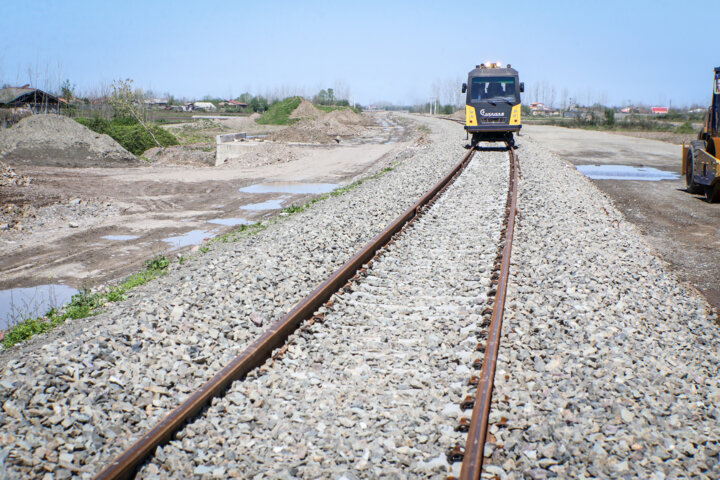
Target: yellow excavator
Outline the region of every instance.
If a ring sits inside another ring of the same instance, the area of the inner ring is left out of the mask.
[[[693,141],[688,145],[683,144],[682,170],[686,178],[687,192],[699,194],[704,193],[708,201],[712,203],[720,201],[720,160],[718,156],[720,152],[720,67],[715,67],[714,72],[714,78],[712,103],[708,111],[704,127],[698,135],[698,140]]]

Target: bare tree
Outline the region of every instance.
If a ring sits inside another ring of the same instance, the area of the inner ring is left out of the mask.
[[[566,86],[562,89],[561,98],[561,108],[564,112],[568,107],[568,102],[569,92]]]
[[[334,84],[334,88],[335,96],[337,100],[345,100],[350,101],[351,91],[349,85],[345,81],[341,80],[335,80]]]
[[[151,136],[157,145],[162,149],[162,146],[153,133],[141,119],[136,102],[136,92],[143,90],[138,89],[133,93],[132,86],[133,80],[129,79],[115,81],[111,86],[112,92],[109,98],[110,103],[117,117],[134,117],[140,124]]]

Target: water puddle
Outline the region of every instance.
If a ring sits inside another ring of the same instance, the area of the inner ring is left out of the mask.
[[[58,307],[69,302],[72,296],[78,293],[77,289],[62,284],[48,284],[32,287],[0,290],[0,330],[4,330],[18,322],[28,318],[34,318],[43,315],[53,307]]]
[[[244,210],[258,211],[283,209],[283,202],[289,197],[280,197],[280,198],[268,200],[264,202],[249,204],[238,207]]]
[[[108,240],[119,241],[126,241],[133,240],[139,238],[139,236],[135,235],[107,235],[102,237],[103,238]]]
[[[210,223],[223,225],[230,226],[245,225],[254,223],[243,218],[215,218],[207,221]]]
[[[679,178],[680,174],[674,172],[662,170],[650,167],[639,167],[624,165],[577,165],[576,168],[587,177],[591,179],[602,180],[627,180],[650,181],[675,180]]]
[[[163,241],[171,244],[175,248],[179,248],[191,245],[196,245],[202,243],[203,240],[207,238],[214,238],[215,233],[203,230],[193,230],[182,235],[164,238]]]
[[[286,182],[271,182],[252,185],[247,187],[240,188],[239,191],[246,193],[279,193],[302,194],[319,194],[328,193],[336,189],[339,185],[335,184],[323,183],[308,183]]]

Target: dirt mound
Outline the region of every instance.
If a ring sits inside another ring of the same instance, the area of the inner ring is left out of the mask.
[[[298,157],[285,146],[275,144],[267,142],[246,142],[245,148],[240,151],[233,152],[234,157],[227,160],[224,165],[251,167],[289,162],[294,160]]]
[[[0,161],[0,186],[23,186],[30,185],[31,181],[29,177],[21,175],[16,174],[14,170],[9,166]]]
[[[365,130],[361,123],[364,119],[353,112],[349,111],[349,116],[344,109],[343,111],[334,111],[314,120],[304,120],[284,130],[269,134],[267,138],[272,141],[281,142],[316,143],[326,144],[331,143],[339,143],[340,139],[354,137],[362,134]]]
[[[293,119],[302,118],[319,118],[325,113],[318,109],[309,101],[303,98],[302,100],[296,109],[290,114],[289,118]]]
[[[465,120],[466,118],[465,110],[464,109],[460,109],[450,115],[450,118],[458,120]]]
[[[347,125],[363,125],[368,123],[365,117],[361,115],[356,113],[350,109],[342,109],[340,110],[334,110],[328,113],[325,118],[337,120],[340,123]]]
[[[143,154],[152,164],[165,165],[213,166],[215,163],[216,152],[214,148],[201,145],[180,145],[163,148],[156,147],[148,150]]]
[[[11,128],[0,131],[0,158],[9,163],[42,166],[81,167],[121,167],[139,163],[137,158],[122,147],[108,135],[99,134],[67,117],[51,114],[43,114],[25,118]]]

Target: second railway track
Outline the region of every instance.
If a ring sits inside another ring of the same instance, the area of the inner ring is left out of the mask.
[[[293,335],[275,358],[240,382],[233,383],[225,396],[213,400],[211,406],[177,434],[176,439],[160,447],[139,472],[138,478],[184,478],[194,475],[246,478],[260,474],[269,478],[384,477],[446,476],[451,472],[460,473],[459,463],[450,467],[446,453],[453,445],[464,444],[466,434],[455,426],[469,418],[476,387],[469,381],[482,363],[483,349],[495,297],[499,263],[498,247],[504,237],[504,220],[510,212],[507,205],[510,168],[516,157],[497,150],[481,152],[437,201],[386,246],[368,266],[319,310],[319,315]],[[101,474],[101,478],[122,478],[135,469],[129,462],[135,448],[134,462],[139,459],[137,445]]]

